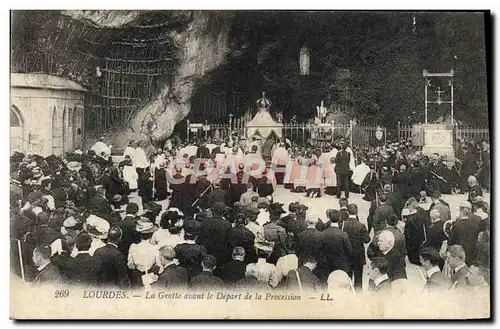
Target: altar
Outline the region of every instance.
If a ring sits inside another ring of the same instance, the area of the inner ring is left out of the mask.
[[[253,119],[246,125],[245,130],[246,130],[245,137],[249,142],[255,139],[259,139],[265,142],[268,138],[272,138],[274,134],[276,138],[282,138],[283,124],[275,121],[269,112],[269,109],[271,105],[271,101],[266,98],[263,91],[262,96],[257,102],[257,105],[259,109]]]
[[[453,162],[455,158],[454,143],[454,126],[447,124],[435,124],[429,123],[422,125],[422,131],[424,136],[423,141],[424,139],[423,147],[422,151],[424,155],[430,156],[435,153],[442,155],[446,154],[448,162]]]

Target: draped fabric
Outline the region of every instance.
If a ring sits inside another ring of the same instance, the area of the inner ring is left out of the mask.
[[[245,137],[250,138],[258,133],[261,137],[265,139],[270,136],[273,131],[279,139],[282,137],[283,124],[275,122],[272,117],[267,110],[261,108],[260,110],[251,121],[247,124],[247,136]]]

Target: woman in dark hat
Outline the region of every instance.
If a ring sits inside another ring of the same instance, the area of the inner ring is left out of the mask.
[[[235,247],[242,247],[245,251],[245,256],[244,263],[247,264],[252,263],[257,261],[257,255],[255,251],[254,244],[255,236],[249,229],[245,227],[248,223],[244,215],[245,214],[239,214],[235,220],[235,226],[229,230],[228,235],[228,246],[230,250],[234,250]]]
[[[154,245],[162,246],[169,245],[175,248],[177,244],[184,242],[183,221],[184,216],[176,209],[170,209],[162,215],[160,222],[160,228],[154,233],[150,242]]]
[[[288,244],[286,231],[284,227],[278,225],[277,223],[280,218],[281,214],[286,213],[283,209],[283,204],[279,203],[270,204],[268,208],[270,217],[270,222],[263,226],[264,234],[264,239],[269,242],[273,242],[274,244],[273,250],[271,254],[268,259],[269,263],[275,264],[281,256],[287,254],[288,250],[287,246]]]

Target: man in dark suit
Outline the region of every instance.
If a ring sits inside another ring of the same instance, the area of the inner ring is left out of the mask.
[[[339,229],[340,212],[336,211],[329,211],[329,219],[331,223],[330,227],[323,231],[324,237],[323,252],[325,264],[321,264],[322,267],[318,273],[320,275],[320,279],[326,281],[330,273],[336,270],[342,270],[350,274],[353,262],[354,253],[348,234]]]
[[[71,284],[87,286],[95,286],[98,282],[99,264],[97,259],[89,255],[89,251],[92,241],[92,239],[88,233],[80,233],[77,237],[75,243],[78,253],[75,257],[68,260],[67,264],[69,275],[69,280]]]
[[[154,287],[161,289],[167,288],[171,290],[174,289],[186,289],[188,285],[189,275],[187,269],[183,267],[176,264],[175,259],[176,256],[174,248],[170,246],[162,246],[159,250],[160,259],[164,268],[163,272],[159,274],[158,281],[154,283]]]
[[[442,292],[447,290],[451,287],[450,280],[443,275],[440,270],[438,265],[440,257],[437,249],[431,248],[422,248],[420,255],[420,261],[423,267],[426,272],[427,280],[424,288],[427,292],[436,293]]]
[[[405,239],[404,234],[396,227],[398,222],[398,216],[394,214],[388,217],[387,228],[386,226],[385,230],[392,232],[395,238],[395,242],[394,247],[399,253],[403,258],[406,257],[407,253]],[[376,237],[374,237],[374,240],[376,240]]]
[[[87,203],[87,209],[92,213],[107,220],[109,220],[113,211],[110,204],[105,196],[105,192],[104,188],[100,185],[96,185],[95,187],[89,189],[89,193],[90,197]]]
[[[448,245],[460,245],[464,248],[466,256],[466,262],[469,267],[476,257],[476,243],[479,232],[479,229],[481,218],[471,213],[471,203],[464,201],[460,204],[459,217],[452,227],[448,240]]]
[[[392,286],[388,275],[389,265],[386,259],[381,257],[377,257],[372,259],[368,270],[368,275],[370,279],[374,282],[374,287],[373,285],[372,291],[378,294],[390,294]]]
[[[382,257],[387,261],[389,265],[388,272],[388,276],[391,281],[394,281],[402,279],[407,279],[405,258],[403,257],[395,247],[395,238],[393,233],[388,230],[382,230],[377,237],[374,242],[376,242],[376,246],[370,246],[367,251],[367,255],[371,260],[377,257]],[[372,241],[372,245],[374,244]]]
[[[224,282],[219,278],[213,275],[213,271],[215,270],[217,261],[214,256],[210,255],[206,255],[202,262],[202,271],[198,276],[193,277],[190,283],[190,289],[193,290],[203,291],[208,290],[212,291],[224,288]]]
[[[257,261],[257,256],[254,245],[255,235],[245,226],[248,224],[244,216],[241,215],[236,218],[235,226],[230,229],[228,233],[228,246],[234,253],[234,249],[238,247],[242,247],[245,251],[244,260],[245,264],[253,263]],[[234,260],[234,254],[233,257]]]
[[[307,228],[303,231],[297,234],[295,248],[298,259],[299,265],[304,264],[304,261],[307,256],[312,256],[316,257],[320,256],[322,251],[324,234],[317,230],[316,226],[319,219],[312,217],[308,217],[306,221]],[[322,263],[320,259],[317,259],[319,264]]]
[[[379,198],[380,203],[375,212],[373,216],[372,224],[374,231],[375,235],[378,231],[385,229],[387,225],[388,218],[395,213],[394,212],[393,208],[387,203],[387,198],[383,193]]]
[[[222,266],[216,274],[219,278],[223,280],[226,285],[232,286],[238,281],[245,278],[246,265],[244,261],[245,257],[245,249],[241,247],[235,247],[232,252],[232,260]]]
[[[465,252],[462,246],[458,245],[453,245],[448,248],[446,256],[449,265],[450,265],[452,272],[451,280],[453,285],[453,289],[460,289],[467,288],[468,286],[466,281],[466,277],[468,273],[469,268],[465,262],[466,256]]]
[[[474,202],[473,198],[476,197],[482,197],[483,193],[482,189],[478,183],[476,177],[474,176],[469,176],[468,179],[468,186],[469,184],[468,193],[468,201],[472,203]]]
[[[387,200],[387,204],[392,208],[395,214],[401,214],[404,205],[398,193],[393,192],[392,187],[393,186],[389,184],[385,184],[383,188],[384,189],[383,193],[385,196]]]
[[[314,256],[310,255],[304,259],[304,265],[300,267],[296,270],[291,270],[288,272],[286,285],[288,290],[304,292],[313,292],[318,290],[321,288],[319,279],[313,272],[316,268],[317,262]]]
[[[474,153],[470,150],[468,145],[463,146],[464,154],[462,160],[462,166],[460,176],[461,174],[460,180],[460,184],[461,192],[464,193],[467,191],[468,180],[469,176],[474,176],[478,172],[478,168],[477,159]]]
[[[95,251],[94,256],[99,265],[98,274],[98,283],[100,286],[124,289],[130,288],[130,280],[128,276],[127,261],[118,248],[118,246],[122,236],[122,230],[118,227],[112,227],[108,233],[108,242],[105,246],[100,248]]]
[[[228,234],[232,227],[230,222],[224,218],[226,207],[223,203],[217,203],[212,206],[212,216],[203,221],[201,225],[198,238],[197,243],[205,247],[208,253],[214,256],[217,260],[217,264],[219,267],[231,259],[228,243]]]
[[[421,245],[426,239],[426,230],[428,229],[429,223],[428,215],[425,210],[418,206],[418,202],[417,199],[412,197],[408,201],[408,207],[410,211],[406,221],[404,233],[405,237],[406,247],[408,254],[409,261],[413,264],[420,266],[419,256]]]
[[[120,251],[125,257],[127,259],[130,246],[134,243],[139,243],[140,239],[139,235],[135,229],[137,219],[137,215],[139,208],[136,203],[129,203],[126,208],[126,215],[124,219],[116,224],[122,231],[122,236],[119,242],[118,247]]]
[[[206,160],[210,159],[210,151],[206,146],[206,142],[202,142],[200,146],[197,148],[196,157],[198,159],[202,159]]]
[[[440,250],[443,243],[443,241],[447,240],[447,237],[444,232],[444,222],[441,218],[441,213],[438,209],[434,209],[430,211],[430,215],[431,223],[429,227],[426,232],[427,238],[423,243],[423,247],[431,247],[437,249],[435,250]],[[444,266],[444,261],[442,258],[439,263],[440,270],[442,270]]]
[[[441,199],[441,192],[438,190],[434,190],[431,195],[431,199],[432,201],[431,205],[428,210],[429,215],[433,209],[437,209],[440,213],[440,219],[444,222],[448,221],[451,217],[451,213],[450,211],[449,204],[445,202],[445,201]]]
[[[409,193],[410,197],[420,198],[420,192],[425,190],[425,179],[426,175],[424,170],[420,164],[420,160],[414,159],[412,162],[412,166],[409,177]]]
[[[337,176],[337,193],[336,195],[339,199],[343,190],[346,198],[349,198],[349,177],[350,169],[349,165],[351,156],[349,152],[347,152],[347,145],[343,141],[341,145],[341,150],[337,154],[335,160],[335,172]]]
[[[51,250],[50,246],[43,245],[34,249],[32,258],[33,262],[37,269],[37,273],[33,282],[36,284],[62,284],[62,278],[59,269],[50,261],[51,255]]]
[[[370,237],[365,225],[359,222],[357,218],[358,210],[357,205],[351,203],[347,208],[349,214],[347,219],[342,224],[342,230],[347,233],[353,249],[354,255],[352,269],[350,273],[346,273],[351,277],[354,276],[354,286],[357,290],[362,288],[362,281],[363,267],[366,263],[365,248],[363,245],[370,242]]]
[[[229,199],[227,191],[221,188],[221,186],[219,182],[214,182],[213,186],[214,188],[213,189],[208,196],[209,204],[212,205],[216,203],[222,203],[226,205],[229,205]]]

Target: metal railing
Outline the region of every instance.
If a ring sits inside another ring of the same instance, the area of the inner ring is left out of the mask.
[[[472,140],[479,141],[485,140],[489,142],[490,138],[490,133],[489,128],[469,127],[461,125],[457,125],[455,128],[455,140],[470,141]],[[422,131],[422,124],[406,125],[402,125],[398,122],[398,140],[412,140],[413,146],[419,147],[423,146],[424,139],[424,135]]]
[[[309,123],[284,122],[281,131],[281,137],[289,140],[294,144],[304,144],[308,142],[333,142],[336,138],[341,137],[349,139],[350,145],[356,147],[364,147],[380,145],[386,143],[386,136],[387,132],[386,128],[374,125],[354,125],[352,121],[346,124],[336,124],[332,125],[326,124],[319,126]],[[232,135],[244,136],[246,137],[248,129],[256,129],[260,128],[267,129],[276,128],[276,126],[253,126],[248,124],[251,119],[246,117],[234,119],[233,121],[231,117],[228,123],[219,124],[197,123],[192,123],[188,120],[186,125],[187,131],[188,141],[201,137],[209,137],[217,139],[223,139]]]

